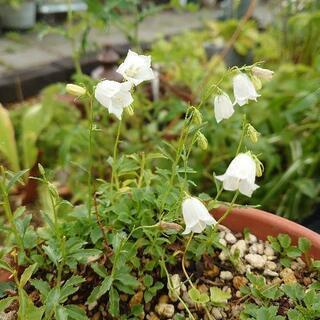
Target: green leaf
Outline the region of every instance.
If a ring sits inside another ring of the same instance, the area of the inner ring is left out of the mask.
[[[9,297],[5,298],[1,300],[0,301],[0,312],[2,312],[11,305],[11,303],[17,299],[17,297]]]
[[[311,241],[308,239],[304,237],[300,237],[298,241],[298,248],[302,251],[300,252],[306,253],[310,250],[311,246]]]
[[[48,245],[49,246],[43,246],[43,249],[48,256],[51,261],[57,266],[60,259],[60,255],[57,253],[55,249]]]
[[[37,266],[37,263],[36,263],[32,265],[31,265],[25,269],[25,270],[21,276],[19,283],[20,288],[22,288],[24,287],[31,277]]]
[[[304,289],[300,284],[296,283],[291,283],[293,284],[287,284],[282,286],[282,290],[287,296],[295,301],[302,301],[305,295]]]
[[[68,314],[67,309],[63,308],[65,307],[59,306],[58,306],[55,313],[56,319],[57,320],[67,320],[68,318]]]
[[[295,247],[289,247],[286,251],[286,253],[288,257],[293,259],[301,256],[301,252],[299,248]]]
[[[16,142],[14,130],[10,117],[9,113],[0,103],[0,154],[2,154],[12,170],[17,172],[19,169],[19,162]]]
[[[14,271],[14,269],[12,269],[12,267],[6,262],[2,260],[0,260],[0,269],[3,269],[11,273],[15,272]]]
[[[30,282],[40,293],[43,297],[46,297],[48,294],[50,290],[50,288],[49,283],[41,279],[31,279]]]
[[[210,301],[210,300],[209,296],[205,293],[201,293],[198,289],[194,288],[191,288],[188,292],[189,295],[192,301],[196,302],[194,303],[204,304]]]
[[[61,290],[60,297],[60,301],[61,303],[65,302],[68,297],[78,291],[79,287],[75,287],[78,285],[84,282],[86,280],[82,277],[77,275],[74,275],[66,281]]]
[[[111,276],[107,276],[103,281],[100,286],[97,287],[93,289],[93,290],[88,298],[88,303],[92,303],[99,299],[100,297],[110,290],[111,286],[113,282],[113,278]]]
[[[30,170],[28,169],[24,170],[22,170],[17,172],[13,174],[12,174],[6,187],[7,188],[7,192],[9,192],[14,185],[19,181],[20,181],[23,176]]]
[[[210,299],[212,303],[219,306],[220,305],[226,304],[228,300],[229,299],[231,298],[231,294],[222,290],[217,287],[211,287],[210,290]]]
[[[105,267],[100,264],[96,263],[95,263],[91,265],[91,267],[100,277],[104,278],[108,276],[108,273]]]
[[[78,306],[74,305],[68,305],[64,307],[66,309],[68,314],[71,319],[78,320],[87,320],[89,319],[86,315],[84,310]]]
[[[109,311],[110,313],[113,317],[117,317],[119,314],[119,300],[120,300],[118,292],[114,287],[111,287],[111,289],[109,293]]]
[[[41,133],[48,125],[51,120],[52,116],[52,108],[41,104],[37,104],[28,108],[22,119],[22,133],[21,137],[23,153],[23,164],[25,168],[32,168],[36,160],[38,155],[38,151],[36,147],[36,143],[38,138]]]
[[[145,286],[147,287],[151,287],[153,283],[153,278],[152,276],[147,274],[148,275],[144,275],[143,281]]]
[[[290,309],[289,311],[288,309],[288,316],[289,320],[304,320],[305,318],[303,316],[298,310],[294,309]]]
[[[291,239],[289,235],[285,234],[279,234],[277,237],[278,240],[282,248],[287,249],[291,244]]]
[[[46,298],[45,304],[46,308],[46,314],[50,314],[59,304],[60,294],[60,288],[56,287],[51,289],[47,297]]]
[[[119,281],[126,286],[133,288],[137,288],[140,284],[140,282],[133,276],[128,273],[120,273],[115,275],[115,280],[117,280]]]

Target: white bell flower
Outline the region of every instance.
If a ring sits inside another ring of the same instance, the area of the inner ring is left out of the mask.
[[[254,66],[252,69],[252,74],[257,77],[263,80],[271,80],[273,76],[274,72],[271,70]]]
[[[250,99],[256,101],[257,97],[261,96],[256,92],[254,85],[247,75],[243,73],[238,73],[233,79],[233,90],[235,98],[235,102],[242,106],[247,103]]]
[[[255,184],[256,170],[256,163],[250,155],[246,153],[240,153],[233,159],[226,170],[225,174],[216,177],[218,180],[223,182],[223,189],[230,191],[234,191],[238,190],[244,195],[251,197],[252,194],[259,186]]]
[[[114,114],[120,121],[121,119],[123,110],[127,107],[133,102],[133,98],[130,91],[131,87],[132,86],[130,82],[126,82],[120,83],[115,81],[105,80],[98,83],[95,90],[95,97],[99,103],[108,109],[109,113]]]
[[[127,56],[122,64],[118,67],[117,72],[121,74],[125,80],[132,82],[135,85],[137,85],[144,81],[154,79],[155,75],[151,67],[151,56],[139,55],[133,51],[129,50]]]
[[[191,232],[197,233],[201,233],[208,225],[212,225],[216,224],[216,220],[211,216],[207,209],[201,201],[194,197],[188,197],[183,200],[182,207],[182,211],[184,220],[186,225],[186,230],[181,234],[188,234]]]
[[[234,112],[234,108],[232,103],[229,97],[226,93],[222,93],[224,94],[218,95],[216,96],[214,100],[214,111],[216,120],[218,123],[224,119],[227,119],[231,117]]]

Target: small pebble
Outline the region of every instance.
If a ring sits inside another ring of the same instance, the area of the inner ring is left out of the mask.
[[[230,251],[233,256],[236,252],[237,251],[239,251],[239,254],[240,258],[244,256],[246,251],[247,251],[247,245],[245,241],[245,240],[242,239],[236,242],[236,243],[232,245]]]
[[[273,249],[270,245],[266,245],[264,250],[264,254],[267,256],[275,256],[275,253]]]
[[[266,276],[274,277],[278,277],[280,275],[276,272],[268,269],[265,269],[263,274]]]
[[[219,320],[223,318],[223,317],[219,309],[214,307],[214,308],[211,309],[211,313],[214,317],[215,319]]]
[[[233,278],[233,274],[229,271],[221,271],[220,273],[220,277],[222,280],[226,280],[227,281],[232,279]]]
[[[293,270],[289,268],[285,268],[280,272],[280,276],[285,284],[296,283],[297,281]]]
[[[277,268],[277,264],[272,261],[267,261],[265,265],[266,269],[268,269],[272,271],[276,270]]]
[[[158,303],[160,304],[156,305],[155,310],[158,314],[160,316],[162,316],[166,318],[170,318],[174,316],[175,310],[174,305],[170,304],[162,303]]]
[[[245,260],[254,268],[259,269],[263,269],[265,265],[266,261],[266,259],[262,256],[258,254],[248,254],[245,256]]]
[[[235,244],[237,240],[237,239],[232,233],[228,233],[225,235],[225,239],[227,243],[231,244]]]
[[[257,237],[254,235],[250,233],[248,236],[248,242],[251,244],[253,244],[257,242]]]

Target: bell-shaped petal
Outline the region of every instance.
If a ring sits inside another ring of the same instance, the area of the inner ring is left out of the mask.
[[[188,234],[191,232],[200,233],[204,230],[206,226],[216,224],[216,220],[211,216],[207,209],[200,200],[194,197],[189,197],[184,199],[182,205],[182,210],[183,216],[186,226],[186,228],[183,234]]]
[[[121,74],[125,80],[129,81],[135,85],[137,85],[144,81],[154,79],[154,73],[151,67],[151,56],[139,55],[129,49],[127,56],[122,64],[118,67],[117,72]]]
[[[243,73],[238,73],[233,79],[233,88],[235,100],[235,102],[242,106],[247,103],[250,99],[256,101],[257,97],[261,96],[256,92],[254,85],[247,75]]]
[[[230,191],[234,191],[238,190],[244,195],[251,197],[252,194],[259,186],[255,184],[256,170],[256,163],[250,155],[246,153],[240,153],[234,158],[228,167],[225,174],[216,177],[218,180],[223,182],[223,189]]]
[[[216,120],[218,123],[224,119],[227,119],[231,117],[234,112],[234,108],[232,103],[229,97],[226,93],[223,93],[223,94],[216,96],[214,100],[214,111]]]
[[[97,84],[95,91],[95,97],[100,104],[107,108],[109,112],[113,114],[120,120],[121,120],[122,115],[124,108],[128,107],[133,101],[133,98],[130,91],[131,87],[131,82],[126,82],[120,83],[115,81],[105,80]]]

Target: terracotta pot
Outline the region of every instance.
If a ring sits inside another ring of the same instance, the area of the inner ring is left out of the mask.
[[[233,210],[229,216],[221,223],[235,232],[242,232],[246,227],[261,240],[266,240],[268,235],[275,236],[281,233],[288,234],[292,239],[295,245],[300,237],[307,237],[312,243],[310,254],[314,259],[320,259],[320,234],[312,231],[296,223],[289,220],[267,212],[261,210],[250,208],[238,208]],[[215,218],[218,219],[225,213],[226,209],[222,207],[214,210],[212,213]]]

